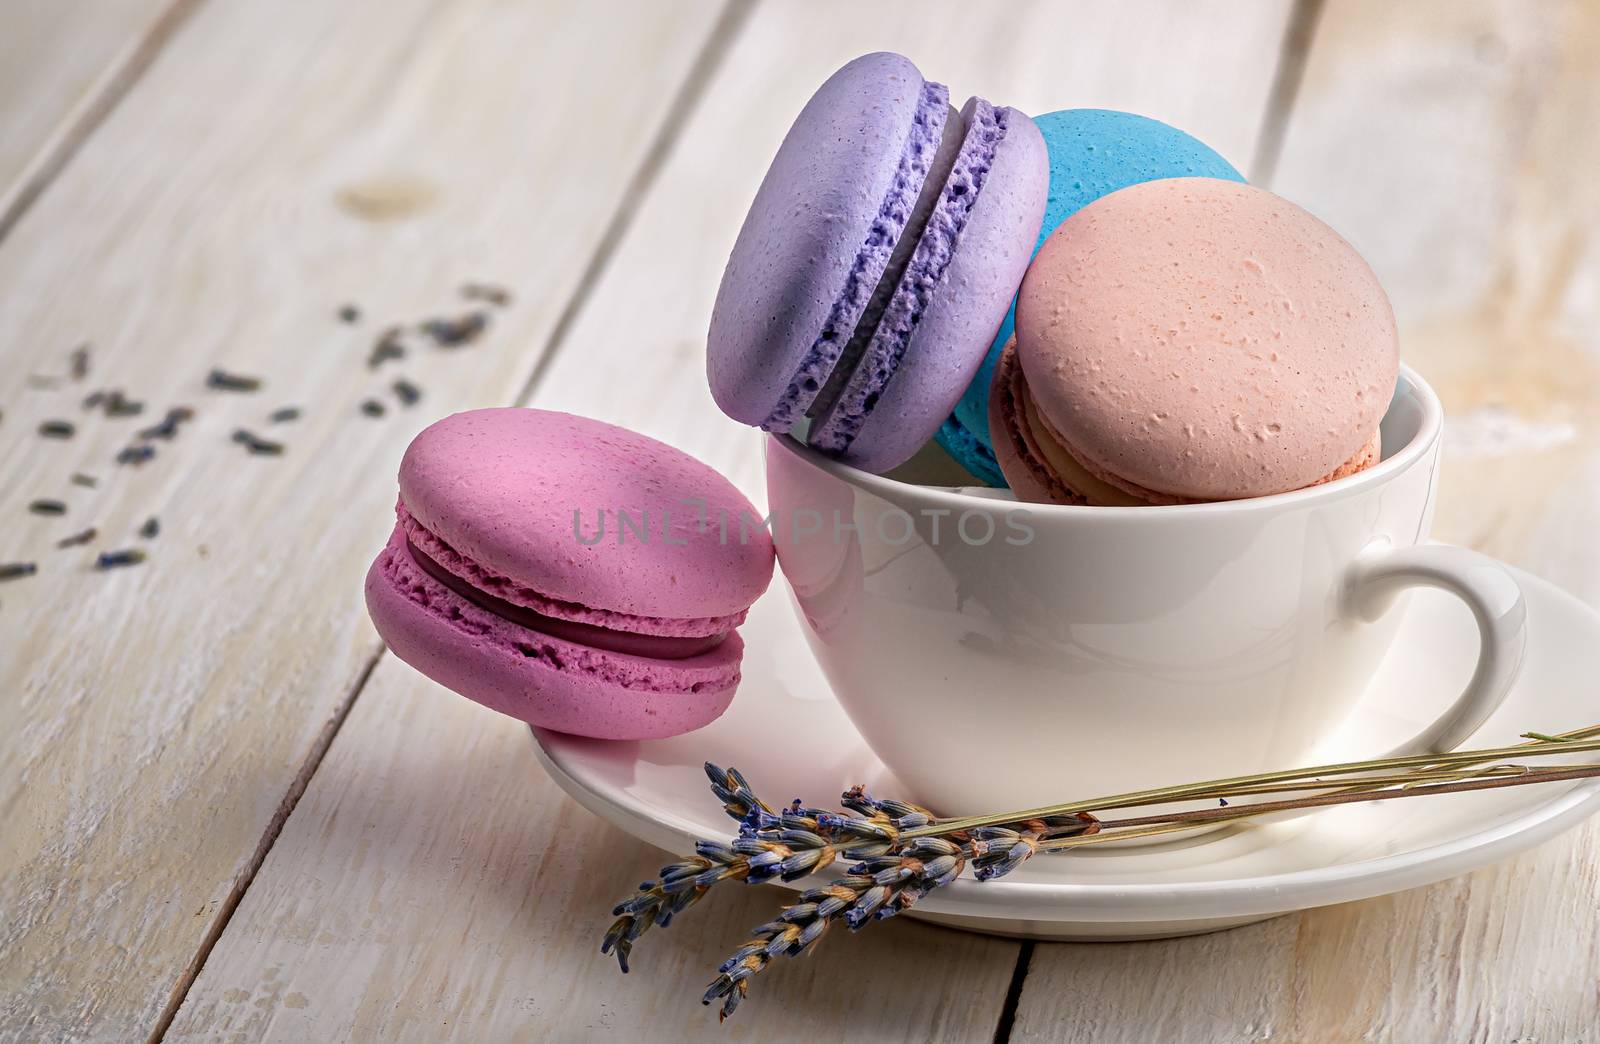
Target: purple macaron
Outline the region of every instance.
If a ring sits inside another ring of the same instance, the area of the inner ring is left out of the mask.
[[[1027,266],[1046,203],[1049,167],[1042,137],[1026,115],[973,97],[957,112],[944,85],[926,81],[908,58],[878,52],[853,60],[824,82],[791,127],[758,192],[728,260],[714,309],[708,339],[708,378],[715,401],[731,418],[775,432],[793,432],[818,449],[868,471],[884,472],[910,458],[937,430],[980,366]]]
[[[414,439],[400,465],[396,528],[366,576],[367,606],[378,631],[398,657],[458,693],[529,723],[558,731],[609,739],[643,739],[683,733],[713,721],[727,707],[739,682],[743,645],[735,630],[770,581],[774,560],[772,541],[747,499],[715,470],[681,451],[626,429],[565,413],[511,408],[458,413],[429,426]]]

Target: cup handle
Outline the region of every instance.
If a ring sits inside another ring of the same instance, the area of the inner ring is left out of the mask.
[[[1526,604],[1520,585],[1502,565],[1486,555],[1456,546],[1433,543],[1395,549],[1385,541],[1367,547],[1350,568],[1344,588],[1345,606],[1349,614],[1373,623],[1389,609],[1398,593],[1411,586],[1429,586],[1449,591],[1466,603],[1475,617],[1481,637],[1475,672],[1459,697],[1436,721],[1383,757],[1397,757],[1449,751],[1463,744],[1503,702],[1523,663],[1526,644]]]

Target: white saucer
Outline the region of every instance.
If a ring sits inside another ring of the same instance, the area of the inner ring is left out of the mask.
[[[1382,895],[1455,876],[1531,848],[1600,808],[1600,780],[1335,807],[1285,822],[1228,827],[1183,840],[1122,844],[1033,859],[1002,880],[981,884],[965,877],[920,901],[910,915],[981,932],[1054,939],[1132,939],[1192,934],[1238,925],[1297,910]],[[708,789],[702,762],[738,767],[770,804],[797,798],[829,807],[846,786],[862,782],[875,794],[915,801],[878,762],[832,697],[781,592],[763,597],[743,629],[747,650],[741,691],[724,717],[697,733],[638,743],[589,740],[534,729],[540,760],[558,783],[587,809],[646,841],[676,854],[692,852],[695,839],[731,837],[734,827]],[[1470,672],[1478,638],[1465,607],[1448,595],[1419,589],[1412,597],[1401,633],[1350,726],[1331,742],[1325,758],[1375,756],[1412,732],[1453,698]],[[1470,743],[1475,747],[1512,744],[1521,731],[1564,731],[1600,721],[1592,683],[1600,673],[1600,614],[1544,581],[1517,571],[1529,603],[1527,662],[1509,699]]]

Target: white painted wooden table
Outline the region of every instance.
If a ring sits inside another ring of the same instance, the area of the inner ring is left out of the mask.
[[[663,860],[565,799],[534,763],[526,730],[441,691],[383,652],[361,608],[360,577],[388,528],[398,454],[423,423],[456,408],[520,401],[620,421],[697,453],[758,494],[757,439],[716,414],[702,381],[702,336],[722,261],[770,153],[809,90],[845,58],[873,48],[902,49],[938,79],[1033,112],[1080,105],[1134,109],[1180,125],[1346,233],[1386,279],[1405,327],[1404,354],[1439,386],[1453,417],[1438,535],[1504,557],[1600,604],[1600,181],[1600,5],[1506,0],[1141,0],[1133,3],[515,2],[508,0],[13,0],[0,14],[0,558],[39,561],[39,573],[0,586],[0,1039],[584,1039],[1194,1041],[1575,1041],[1600,1039],[1600,828],[1586,827],[1517,861],[1426,889],[1201,938],[1130,945],[1030,945],[894,921],[771,972],[725,1028],[696,1002],[710,968],[768,908],[770,896],[739,890],[651,940],[626,980],[596,950],[609,904]],[[419,352],[374,374],[364,358],[382,324],[463,309],[456,287],[476,278],[515,292],[479,345]],[[198,415],[145,466],[111,463],[136,429],[177,403]],[[149,404],[143,418],[111,419],[79,409],[88,389],[114,386]],[[265,378],[254,396],[206,390],[213,365]],[[228,436],[241,425],[286,442],[283,456],[250,456]],[[98,549],[145,548],[143,565],[106,573],[88,568]],[[72,347],[93,343],[89,378],[62,381]],[[404,409],[386,387],[400,373],[424,388],[422,402]],[[36,425],[60,416],[78,424],[74,439],[42,440]],[[54,541],[92,524],[97,540],[60,551]],[[41,496],[68,503],[64,519],[29,513]],[[301,406],[300,421],[269,427],[267,412]],[[163,524],[154,541],[133,534],[152,514]],[[369,395],[389,404],[382,419],[359,412]]]

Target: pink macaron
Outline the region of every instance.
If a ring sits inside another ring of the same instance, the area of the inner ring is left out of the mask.
[[[1174,504],[1251,498],[1303,488],[1354,474],[1380,459],[1379,427],[1397,382],[1399,357],[1396,324],[1388,299],[1372,270],[1353,248],[1325,224],[1281,197],[1246,184],[1206,178],[1182,178],[1135,184],[1093,202],[1062,223],[1040,250],[1023,281],[1018,300],[1015,339],[1002,358],[991,390],[990,419],[1001,469],[1020,498],[1031,501],[1101,505]]]
[[[598,738],[641,739],[679,734],[705,725],[725,711],[739,682],[743,645],[735,630],[770,581],[774,560],[772,541],[753,506],[729,481],[696,458],[643,435],[595,420],[544,410],[505,408],[456,413],[428,427],[411,443],[400,465],[396,528],[368,572],[365,594],[370,616],[393,652],[421,672],[470,699],[542,728]]]

